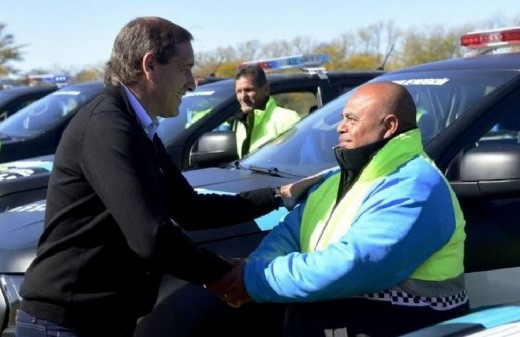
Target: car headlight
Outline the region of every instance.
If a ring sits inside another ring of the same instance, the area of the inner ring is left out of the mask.
[[[22,298],[19,293],[21,285],[24,279],[23,275],[10,274],[8,275],[0,275],[0,286],[5,299],[5,311],[1,317],[0,315],[0,326],[7,326],[8,329],[14,329],[15,326],[16,312],[19,307]],[[1,321],[7,319],[7,325]],[[0,310],[3,309],[0,305]]]

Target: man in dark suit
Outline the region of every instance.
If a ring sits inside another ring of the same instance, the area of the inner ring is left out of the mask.
[[[275,209],[284,201],[286,206],[291,202],[290,187],[282,186],[282,196],[270,187],[233,196],[201,195],[196,193],[169,158],[155,132],[158,117],[173,117],[177,115],[182,96],[196,86],[193,75],[194,55],[191,43],[192,35],[186,30],[167,20],[156,17],[142,17],[129,22],[117,36],[106,70],[104,91],[76,115],[65,131],[56,153],[53,170],[49,182],[44,230],[39,242],[37,255],[27,272],[21,291],[23,298],[17,317],[16,335],[20,337],[31,336],[37,331],[44,331],[44,336],[54,336],[55,331],[77,337],[132,336],[138,318],[150,312],[155,302],[161,277],[165,272],[196,284],[213,284],[230,270],[230,264],[213,253],[198,247],[184,235],[180,227],[189,230],[236,224],[256,217]]]

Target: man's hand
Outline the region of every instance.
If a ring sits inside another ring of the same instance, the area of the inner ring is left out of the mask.
[[[316,174],[302,179],[293,183],[285,185],[280,186],[280,193],[283,199],[284,205],[287,209],[292,210],[294,207],[301,199],[311,186],[321,181],[324,171],[323,171]]]
[[[220,280],[212,284],[207,286],[208,289],[216,293],[220,299],[226,302],[231,306],[237,308],[248,302],[252,301],[245,288],[244,281],[244,268],[246,261],[245,259],[227,258],[225,259],[234,265],[232,270]]]

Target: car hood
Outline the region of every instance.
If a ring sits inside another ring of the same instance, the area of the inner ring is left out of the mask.
[[[0,213],[0,261],[0,272],[23,273],[35,256],[37,243],[43,228],[45,209],[45,199],[22,205]],[[200,193],[235,194],[240,192],[269,186],[273,187],[291,182],[295,178],[285,178],[258,173],[247,170],[235,170],[216,168],[188,171],[183,173],[192,186]],[[270,230],[287,211],[282,208],[256,219],[254,224],[263,230]],[[43,163],[45,158],[41,158]]]
[[[28,267],[30,263],[35,257],[37,243],[43,228],[44,211],[45,202],[44,200],[18,207],[0,214],[0,273],[23,273]]]
[[[240,169],[241,170],[217,168],[209,168],[182,172],[193,187],[202,192],[208,191],[212,192],[233,193],[235,194],[244,191],[265,187],[273,187],[289,183],[297,178],[288,178]]]
[[[236,193],[261,187],[281,185],[296,180],[293,178],[287,178],[241,169],[208,168],[182,172],[194,188],[206,188],[228,192]],[[47,155],[37,157],[24,159],[11,162],[0,163],[0,181],[9,180],[22,179],[43,173],[49,174],[52,169],[53,163],[54,155]]]
[[[46,155],[44,156],[34,157],[10,162],[0,163],[0,182],[4,180],[12,180],[16,179],[29,177],[37,174],[44,173],[50,173],[53,163],[54,155]]]
[[[48,155],[29,159],[10,162],[0,164],[0,212],[34,201],[38,200],[45,197],[47,187],[51,169],[52,169],[52,155]]]
[[[5,153],[6,152],[11,152],[13,151],[21,145],[25,140],[26,139],[18,138],[12,138],[7,136],[3,136],[0,140],[0,146],[1,152]]]

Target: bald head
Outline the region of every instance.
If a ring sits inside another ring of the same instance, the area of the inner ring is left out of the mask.
[[[362,86],[355,92],[352,98],[353,99],[357,98],[364,99],[371,102],[380,114],[385,116],[393,113],[397,118],[399,124],[397,130],[398,133],[416,126],[416,106],[411,96],[406,88],[399,84],[392,82],[379,82],[377,83],[369,83]]]
[[[348,101],[343,111],[343,119],[337,129],[340,135],[340,146],[349,149],[360,147],[395,135],[413,128],[417,126],[416,121],[416,109],[414,101],[406,89],[401,85],[391,82],[380,82],[376,83],[369,83],[359,87]]]

